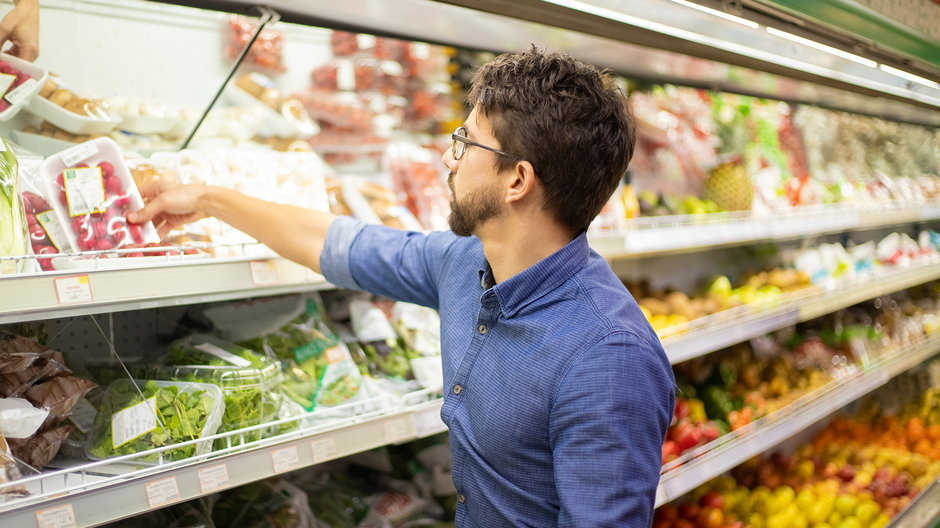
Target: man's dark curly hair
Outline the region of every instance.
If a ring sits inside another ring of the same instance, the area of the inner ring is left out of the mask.
[[[562,53],[547,53],[533,47],[527,51],[501,55],[474,73],[467,101],[490,121],[494,135],[503,150],[530,162],[545,190],[545,205],[561,224],[577,232],[587,229],[615,190],[626,170],[634,150],[635,130],[632,116],[622,91],[613,85],[607,71],[602,71]],[[500,157],[499,170],[513,167],[518,160]]]

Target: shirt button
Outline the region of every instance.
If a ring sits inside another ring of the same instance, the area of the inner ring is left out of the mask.
[[[484,335],[487,333],[488,329],[486,325],[481,325],[483,324],[479,325],[478,330],[480,334]]]
[[[466,500],[465,496],[463,494],[459,494],[457,499],[459,503],[464,504]]]
[[[453,392],[456,396],[457,395],[461,394],[462,390],[462,386],[458,384],[453,387]]]

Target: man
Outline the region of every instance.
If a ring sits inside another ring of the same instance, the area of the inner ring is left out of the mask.
[[[452,192],[451,232],[411,233],[286,206],[276,206],[219,188],[185,187],[145,191],[150,203],[133,221],[156,219],[162,230],[211,214],[249,233],[284,256],[321,271],[332,283],[432,307],[440,311],[445,391],[442,417],[450,429],[454,483],[458,492],[457,525],[461,527],[558,526],[605,527],[650,525],[661,463],[661,444],[673,413],[674,382],[668,359],[637,305],[603,259],[588,248],[585,231],[615,189],[632,155],[634,130],[624,98],[598,70],[564,55],[533,50],[499,57],[476,72],[468,100],[474,107],[443,159],[450,172],[448,183]]]

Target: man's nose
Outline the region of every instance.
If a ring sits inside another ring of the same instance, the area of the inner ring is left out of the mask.
[[[452,173],[455,169],[458,161],[453,158],[453,150],[449,148],[444,151],[442,155],[442,162]]]

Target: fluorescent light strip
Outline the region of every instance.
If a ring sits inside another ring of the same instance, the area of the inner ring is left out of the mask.
[[[818,42],[770,27],[766,27],[766,31],[773,35],[814,48],[831,54],[875,69],[878,65],[877,62]]]
[[[880,69],[885,72],[910,81],[929,87],[940,89],[940,84],[931,80],[918,76],[896,68],[882,64],[880,65]]]
[[[705,6],[684,0],[671,0],[672,2],[703,12],[755,29],[760,27],[758,23]]]

